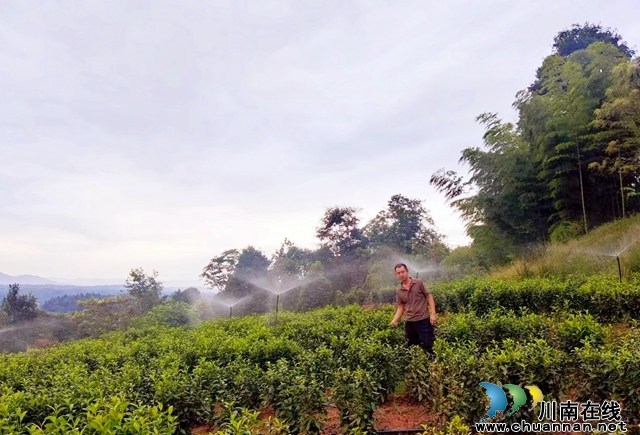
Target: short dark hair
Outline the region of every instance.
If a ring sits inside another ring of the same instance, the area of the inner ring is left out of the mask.
[[[394,270],[394,271],[401,267],[404,267],[407,272],[408,270],[407,265],[403,263],[399,263],[395,265]]]

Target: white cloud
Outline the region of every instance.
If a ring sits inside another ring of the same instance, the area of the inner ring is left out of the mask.
[[[428,183],[431,173],[442,167],[466,171],[456,165],[462,148],[481,144],[482,131],[473,118],[488,110],[514,121],[511,104],[517,91],[529,85],[543,57],[550,53],[553,35],[574,23],[588,20],[617,28],[631,45],[640,40],[631,0],[608,2],[547,1],[535,4],[503,1],[431,3],[250,1],[246,2],[165,2],[143,3],[68,2],[41,7],[33,1],[15,0],[0,4],[0,185],[0,271],[14,275],[26,273],[67,277],[124,278],[132,267],[156,268],[166,280],[194,280],[208,259],[222,250],[252,244],[270,255],[286,237],[303,246],[314,247],[315,228],[326,206],[341,205],[360,207],[365,220],[374,216],[394,193],[424,199],[438,226],[453,246],[466,243],[463,224]]]

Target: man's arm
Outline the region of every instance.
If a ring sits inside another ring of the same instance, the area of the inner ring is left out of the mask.
[[[437,320],[436,310],[435,306],[435,302],[433,297],[431,293],[428,293],[428,294],[427,298],[430,310],[430,321],[431,325],[435,325]]]
[[[398,304],[397,307],[396,313],[394,318],[391,322],[391,326],[396,327],[398,323],[404,312],[404,305],[402,305]]]

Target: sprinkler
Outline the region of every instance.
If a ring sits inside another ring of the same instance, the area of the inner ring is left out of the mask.
[[[214,299],[213,302],[224,306],[229,308],[229,318],[233,317],[232,316],[232,310],[234,306],[239,304],[245,300],[249,298],[249,296],[246,296],[242,298],[234,301],[234,302],[228,301],[230,302],[226,302],[222,300],[218,299]]]
[[[625,245],[621,247],[619,247],[617,251],[610,252],[604,252],[599,249],[593,249],[582,251],[594,255],[598,255],[608,257],[615,257],[617,262],[619,277],[619,282],[622,282],[622,273],[621,262],[619,256],[628,250],[632,245],[636,243],[639,239],[636,237]]]
[[[250,284],[257,288],[268,292],[276,295],[276,303],[275,318],[275,322],[277,322],[279,307],[279,297],[280,295],[291,291],[300,288],[303,284],[315,281],[316,279],[311,280],[307,280],[303,282],[297,282],[293,285],[282,288],[282,284],[278,285],[277,289],[273,287],[268,283],[263,280],[244,280],[240,278],[241,280]]]

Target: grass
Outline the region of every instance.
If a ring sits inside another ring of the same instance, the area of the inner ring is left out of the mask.
[[[497,278],[508,279],[518,279],[532,277],[553,277],[586,276],[602,272],[609,273],[613,276],[618,277],[617,261],[614,255],[619,254],[622,267],[623,277],[627,277],[632,273],[640,271],[640,215],[610,222],[592,230],[588,234],[564,243],[552,243],[532,249],[528,255],[494,271],[491,275]]]

